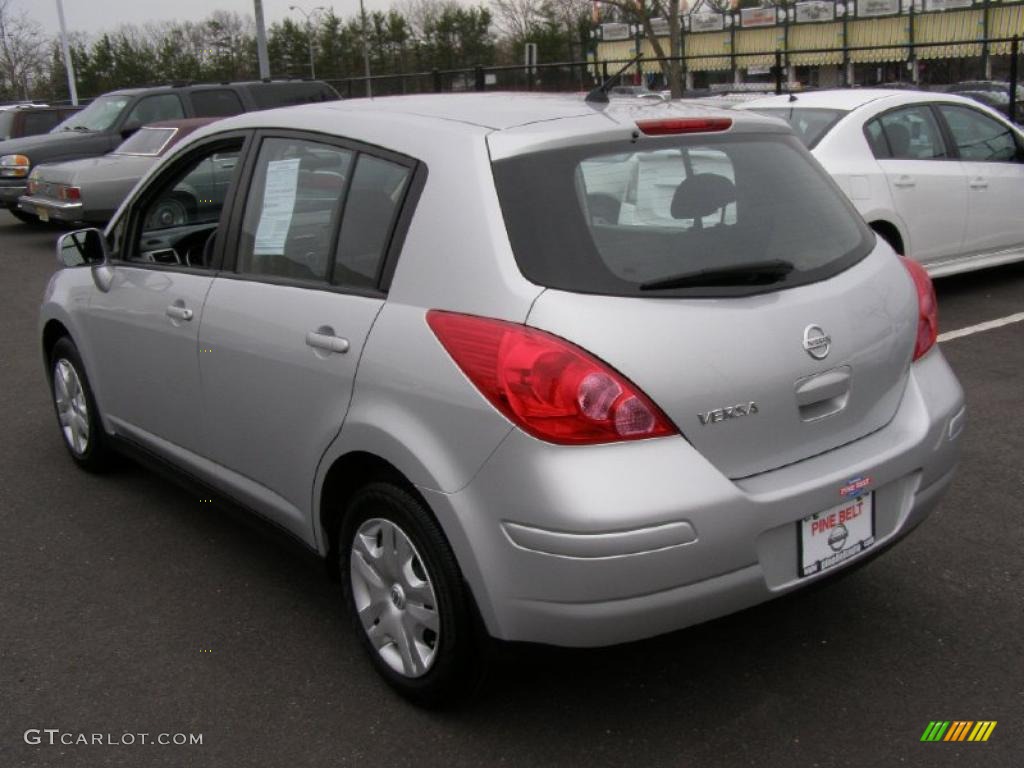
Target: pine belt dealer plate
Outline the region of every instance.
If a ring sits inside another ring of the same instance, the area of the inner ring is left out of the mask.
[[[39,219],[43,222],[48,222],[50,217],[49,216],[49,211],[45,208],[41,206],[37,206],[36,211]]]
[[[858,555],[874,543],[873,493],[865,493],[855,498],[849,499],[834,507],[807,517],[798,523],[799,558],[800,576],[808,576],[832,568]]]

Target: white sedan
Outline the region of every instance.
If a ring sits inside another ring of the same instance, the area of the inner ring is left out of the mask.
[[[737,106],[786,120],[843,189],[871,227],[900,253],[920,261],[934,277],[1024,260],[1024,135],[1002,115],[972,100],[946,93],[865,89],[821,91],[764,98]]]

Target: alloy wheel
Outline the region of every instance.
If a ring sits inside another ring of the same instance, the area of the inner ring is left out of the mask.
[[[72,364],[64,358],[58,360],[54,367],[53,384],[55,401],[62,432],[67,443],[73,452],[78,456],[84,455],[89,445],[89,414],[86,396],[77,372]]]

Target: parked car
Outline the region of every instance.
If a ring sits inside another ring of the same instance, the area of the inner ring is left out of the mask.
[[[966,81],[947,86],[942,90],[972,99],[992,108],[1002,114],[1009,116],[1009,96],[1010,92],[1009,83],[996,81]],[[1016,86],[1016,114],[1021,115],[1024,111],[1024,87]],[[1018,124],[1022,121],[1017,119]]]
[[[8,140],[45,133],[49,131],[69,116],[79,111],[80,107],[64,106],[50,106],[46,104],[30,103],[20,103],[8,105],[0,105],[0,152],[4,151],[4,142]]]
[[[936,343],[936,301],[927,273],[876,236],[785,124],[756,114],[614,99],[601,110],[576,98],[503,93],[370,99],[236,116],[198,130],[159,162],[106,229],[65,234],[41,308],[40,339],[61,434],[72,459],[84,469],[101,469],[115,447],[162,460],[275,522],[335,566],[360,639],[378,671],[404,695],[428,703],[463,695],[480,673],[481,630],[499,639],[576,646],[602,646],[668,632],[789,593],[878,553],[919,525],[943,495],[953,475],[964,418],[963,392]],[[236,156],[232,188],[219,204],[179,222],[156,213],[216,157]],[[591,210],[596,195],[616,197],[620,212]]]
[[[19,198],[19,209],[44,221],[107,223],[131,190],[160,157],[193,131],[220,118],[189,118],[184,120],[164,121],[145,126],[125,140],[114,152],[98,157],[36,166],[28,178],[28,195]],[[227,161],[211,162],[211,182],[219,173],[222,187],[230,178],[234,165],[234,159]],[[198,200],[211,195],[194,191],[183,195],[178,201],[183,208],[196,207]]]
[[[38,222],[37,215],[19,208],[17,199],[26,194],[28,177],[36,165],[100,156],[110,152],[141,127],[156,122],[194,117],[221,117],[268,108],[339,99],[333,88],[321,81],[286,80],[282,81],[207,84],[183,84],[120,90],[100,96],[80,112],[70,117],[47,134],[0,143],[0,208],[5,207],[16,217],[27,222]]]
[[[1024,198],[1024,134],[1002,115],[971,100],[953,94],[862,89],[821,91],[796,97],[773,97],[744,104],[739,107],[786,120],[840,185],[872,228],[897,251],[921,262],[933,278],[1024,259],[1024,218],[1020,213],[1020,200]]]

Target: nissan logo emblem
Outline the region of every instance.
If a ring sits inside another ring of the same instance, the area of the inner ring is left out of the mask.
[[[803,347],[811,357],[817,360],[822,360],[828,356],[831,348],[831,339],[819,325],[811,324],[804,329],[803,336]]]

